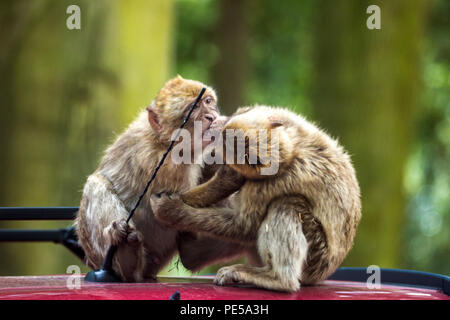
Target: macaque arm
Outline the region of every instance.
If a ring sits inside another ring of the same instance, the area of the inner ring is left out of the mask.
[[[245,182],[245,178],[241,175],[229,167],[225,165],[220,168],[210,180],[189,190],[181,195],[181,199],[188,205],[194,207],[208,207],[215,204],[229,196],[241,188],[241,187]]]
[[[173,196],[171,198],[165,193],[160,196],[152,195],[151,200],[152,210],[158,219],[179,230],[195,232],[203,232],[210,236],[217,238],[235,242],[244,242],[254,241],[256,238],[258,223],[252,220],[257,219],[257,215],[248,214],[248,213],[243,214],[235,209],[226,207],[218,207],[196,208],[185,204],[179,197]]]

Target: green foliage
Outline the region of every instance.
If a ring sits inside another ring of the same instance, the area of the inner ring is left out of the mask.
[[[308,112],[311,104],[309,94],[312,63],[311,57],[312,53],[314,1],[263,1],[261,2],[251,2],[248,10],[250,30],[248,38],[249,62],[251,71],[248,81],[248,90],[245,103],[250,104],[256,103],[288,107],[299,112]]]
[[[425,87],[421,112],[417,120],[418,126],[414,148],[407,165],[406,170],[405,189],[409,197],[408,204],[408,217],[403,239],[408,243],[404,255],[405,263],[408,268],[438,272],[444,274],[448,274],[450,269],[450,234],[448,230],[450,223],[450,127],[450,44],[448,37],[450,29],[447,19],[448,12],[450,8],[448,1],[436,1],[430,15],[430,22],[427,34],[428,41],[426,53],[423,58],[424,68],[423,82]]]
[[[310,103],[307,93],[312,65],[310,57],[312,46],[311,23],[312,1],[289,1],[277,2],[265,0],[256,2],[252,1],[242,1],[246,15],[246,50],[239,54],[247,56],[250,72],[246,80],[245,94],[241,104],[252,104],[281,105],[305,112],[309,109]],[[215,65],[219,63],[226,63],[229,59],[232,67],[236,57],[224,57],[218,50],[217,35],[219,31],[220,1],[210,1],[177,0],[176,5],[176,71],[185,77],[198,79],[210,83],[215,86]],[[232,19],[228,24],[234,24]],[[219,94],[222,88],[218,86]]]
[[[175,48],[174,52],[175,60],[175,73],[181,75],[185,78],[198,80],[207,83],[211,83],[211,76],[210,71],[218,59],[218,50],[217,45],[214,41],[214,27],[217,22],[218,16],[218,10],[217,1],[209,0],[177,0],[175,4],[175,29],[174,38]]]

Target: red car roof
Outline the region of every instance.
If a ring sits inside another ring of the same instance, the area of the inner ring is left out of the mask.
[[[109,283],[111,284],[85,282],[82,275],[75,280],[79,280],[80,288],[70,289],[67,285],[69,279],[69,284],[75,284],[74,277],[69,275],[54,275],[50,276],[34,276],[0,277],[0,300],[21,300],[25,299],[44,300],[105,300],[109,299],[134,300],[168,300],[175,291],[180,292],[181,300],[310,300],[366,300],[371,299],[391,300],[404,299],[413,300],[417,299],[424,300],[450,300],[450,297],[437,290],[382,284],[380,289],[368,289],[365,283],[359,282],[328,280],[316,286],[304,286],[296,293],[283,293],[259,289],[246,286],[231,286],[223,287],[212,284],[213,276],[181,277],[159,277],[157,282],[139,283]]]

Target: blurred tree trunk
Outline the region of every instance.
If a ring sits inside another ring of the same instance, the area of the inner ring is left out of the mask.
[[[76,1],[81,10],[81,30],[68,30],[66,26],[66,9],[72,1],[5,1],[1,2],[0,29],[2,40],[2,51],[0,55],[0,95],[2,99],[0,118],[0,144],[2,148],[0,159],[1,184],[0,206],[78,206],[85,179],[97,166],[103,150],[137,113],[149,104],[169,75],[172,25],[172,1],[163,0],[145,1]],[[0,255],[7,263],[0,264],[0,274],[19,274],[64,273],[70,263],[81,264],[62,248],[57,248],[52,244],[41,244],[37,250],[35,244],[8,244],[0,243]],[[32,222],[32,228],[51,228],[61,224],[45,222]],[[25,223],[8,223],[8,227],[24,227]],[[0,227],[7,225],[0,222]]]
[[[346,261],[346,265],[361,265],[377,264],[383,267],[398,267],[403,248],[401,244],[404,225],[405,201],[403,191],[403,175],[413,132],[413,116],[419,106],[421,87],[420,78],[421,64],[420,53],[424,38],[426,0],[410,1],[342,1],[334,2],[322,0],[317,11],[315,38],[315,77],[313,95],[313,109],[320,124],[343,144],[350,154],[355,165],[362,192],[363,216],[353,250]],[[381,30],[368,30],[366,26],[366,7],[376,3],[381,9]]]
[[[212,78],[214,86],[217,88],[219,99],[219,104],[222,113],[229,115],[235,111],[237,107],[241,106],[245,100],[244,93],[246,92],[247,80],[248,51],[247,44],[248,37],[247,30],[247,1],[243,0],[220,0],[219,11],[219,19],[216,27],[215,38],[220,56],[213,70]]]

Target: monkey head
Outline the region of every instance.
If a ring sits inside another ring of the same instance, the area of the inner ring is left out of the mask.
[[[277,175],[287,167],[294,155],[293,145],[290,141],[289,117],[278,109],[262,106],[241,108],[223,124],[221,132],[223,140],[223,147],[220,151],[226,164],[248,179],[262,179]],[[216,121],[222,121],[220,116]]]
[[[203,145],[208,143],[203,138],[204,134],[211,124],[219,115],[217,104],[217,97],[213,89],[197,81],[184,79],[180,75],[170,80],[164,85],[151,105],[147,107],[149,124],[158,137],[161,142],[168,144],[174,131],[180,126],[203,87],[206,87],[206,91],[191,115],[191,116],[185,127],[191,134],[194,138],[194,122],[201,124],[201,135]]]

